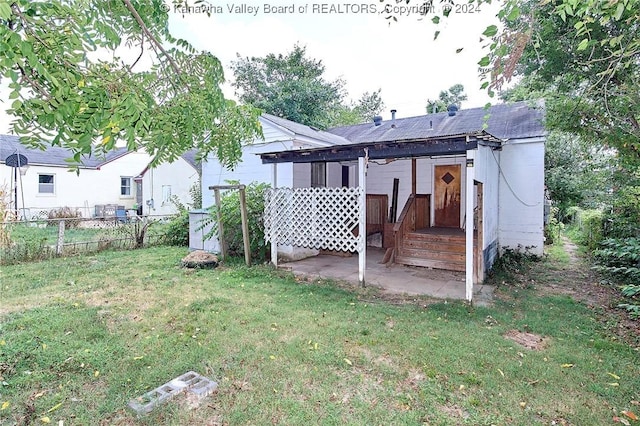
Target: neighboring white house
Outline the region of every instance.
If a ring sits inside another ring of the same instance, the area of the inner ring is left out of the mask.
[[[69,171],[67,159],[72,156],[69,150],[58,147],[49,147],[45,150],[31,149],[21,144],[16,136],[0,135],[0,183],[10,195],[10,209],[16,210],[16,192],[18,212],[28,217],[36,217],[58,208],[68,207],[78,211],[85,217],[100,216],[106,205],[122,207],[126,209],[138,208],[153,196],[162,201],[163,187],[171,186],[170,192],[184,200],[189,200],[188,187],[197,181],[197,169],[183,158],[170,165],[162,165],[155,169],[148,168],[151,158],[148,154],[141,152],[130,152],[123,148],[108,152],[104,158],[84,158],[78,174]],[[22,154],[28,161],[28,167],[20,173],[12,167],[7,166],[4,161],[13,154]],[[150,197],[144,198],[143,188],[147,177],[151,177],[153,169],[153,184],[149,183],[147,191]],[[176,209],[162,208],[162,213],[173,213]],[[147,172],[138,179],[142,171]],[[144,213],[148,214],[149,210],[145,208]],[[152,210],[152,214],[158,213]]]
[[[137,185],[136,201],[143,209],[144,214],[157,215],[169,215],[177,212],[175,200],[187,208],[193,202],[191,189],[200,185],[200,166],[196,159],[196,150],[190,150],[170,163],[163,163],[153,168],[148,166],[134,179]]]
[[[392,205],[394,183],[397,179],[397,213],[389,222],[408,221],[399,238],[388,238],[384,246],[393,252],[392,257],[397,263],[465,271],[470,282],[480,282],[503,248],[525,249],[536,254],[543,253],[544,161],[544,146],[546,134],[542,121],[544,109],[530,107],[526,102],[494,105],[489,111],[477,108],[406,118],[378,119],[373,122],[321,131],[269,115],[261,116],[265,139],[245,146],[242,163],[233,170],[225,170],[211,157],[203,166],[203,199],[208,206],[214,202],[207,188],[233,178],[245,184],[254,181],[268,182],[279,188],[334,187],[366,187],[367,217],[386,220],[390,215],[386,207]],[[308,242],[305,252],[326,248],[324,237],[317,235],[321,226],[330,226],[331,222],[317,216],[314,231],[305,228],[312,205],[291,206],[292,198],[282,197],[278,203],[290,203],[277,211],[288,216],[279,226],[291,226],[283,240],[290,243],[296,233],[314,232],[299,240]],[[326,215],[326,194],[311,200]],[[278,246],[278,254],[283,257],[297,257],[296,251]],[[350,211],[343,221],[350,227],[359,222]],[[384,224],[367,221],[367,233],[370,225],[378,232]],[[336,215],[343,214],[338,204],[332,208]],[[423,241],[428,234],[434,236],[434,241]],[[365,164],[365,170],[359,170],[359,163]],[[375,213],[380,206],[384,211]]]

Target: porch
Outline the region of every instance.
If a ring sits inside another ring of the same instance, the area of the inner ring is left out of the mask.
[[[447,300],[462,300],[466,299],[465,272],[431,269],[394,264],[386,265],[382,263],[385,252],[383,248],[368,247],[366,264],[367,276],[367,285],[380,288],[383,292],[393,294],[420,295]],[[296,275],[314,278],[323,278],[343,281],[356,285],[358,284],[358,256],[340,256],[325,254],[316,256],[297,261],[283,263],[278,267],[292,271]],[[487,285],[475,285],[473,295],[474,303],[481,306],[490,304],[492,300],[494,287]]]

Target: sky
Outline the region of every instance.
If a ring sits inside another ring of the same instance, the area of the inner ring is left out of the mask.
[[[479,11],[461,0],[448,19],[443,19],[437,27],[428,19],[423,19],[412,10],[398,17],[398,22],[390,22],[382,9],[383,5],[406,6],[405,1],[386,0],[385,4],[377,0],[359,0],[358,4],[327,0],[323,3],[313,3],[306,0],[273,0],[239,2],[210,1],[210,16],[196,9],[188,10],[170,7],[170,30],[176,35],[189,41],[197,48],[210,51],[222,61],[228,81],[234,77],[230,67],[237,56],[248,57],[290,52],[296,43],[307,47],[307,56],[324,62],[327,79],[341,78],[346,81],[346,88],[351,99],[356,100],[365,92],[381,89],[381,97],[385,103],[384,118],[390,117],[390,109],[398,109],[397,118],[424,114],[428,99],[436,99],[439,93],[457,83],[463,84],[469,99],[461,107],[480,107],[492,100],[480,88],[481,83],[477,71],[477,63],[483,55],[480,40],[481,34],[488,25],[497,23],[497,5],[482,4]],[[228,83],[224,90],[229,97],[234,97],[234,90]],[[437,40],[433,41],[435,29],[442,30]],[[408,6],[420,4],[412,0]],[[440,2],[436,0],[436,13]]]
[[[325,66],[325,77],[329,80],[340,78],[345,81],[349,99],[355,101],[364,93],[380,89],[385,108],[381,115],[386,119],[390,118],[390,109],[396,109],[398,118],[425,114],[427,99],[437,99],[439,92],[459,83],[464,85],[468,100],[462,104],[462,108],[480,107],[492,100],[480,88],[477,63],[483,55],[480,40],[481,34],[488,25],[497,23],[498,4],[483,4],[478,10],[464,0],[456,0],[457,6],[452,11],[449,19],[443,19],[438,27],[412,10],[399,9],[407,5],[406,0],[355,0],[359,3],[336,0],[249,0],[242,2],[231,0],[212,0],[198,8],[182,9],[173,6],[171,0],[165,0],[169,16],[169,29],[174,36],[188,41],[197,49],[209,51],[219,59],[224,66],[227,82],[222,89],[229,99],[236,97],[230,82],[233,78],[231,66],[238,54],[243,57],[264,56],[270,53],[285,54],[291,51],[296,43],[306,47],[308,57],[322,61]],[[0,133],[8,133],[10,119],[4,112],[11,102],[0,103]],[[389,14],[383,10],[384,5],[393,5],[397,23],[386,19]],[[440,2],[435,0],[435,12],[441,12]],[[9,92],[4,84],[0,91],[3,97]],[[441,31],[437,40],[433,41],[436,28]],[[415,0],[411,0],[409,6],[419,5]]]

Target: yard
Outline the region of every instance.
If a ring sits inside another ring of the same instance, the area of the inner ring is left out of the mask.
[[[496,277],[500,284],[493,308],[471,308],[465,304],[385,295],[372,288],[361,289],[329,282],[307,282],[268,268],[231,265],[213,270],[188,270],[178,267],[185,248],[157,247],[134,251],[108,252],[0,268],[0,424],[204,425],[325,424],[382,425],[419,424],[440,425],[572,425],[639,424],[640,372],[637,329],[620,329],[617,317],[602,306],[603,295],[583,265],[574,265],[562,250],[554,249],[551,256],[520,271],[512,278]],[[192,369],[218,382],[218,390],[195,409],[186,398],[176,398],[140,420],[126,407],[128,401]]]

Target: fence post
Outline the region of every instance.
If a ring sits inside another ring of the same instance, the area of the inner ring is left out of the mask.
[[[65,221],[61,219],[58,223],[58,235],[56,247],[56,253],[57,255],[61,255],[63,251],[64,238],[65,226]]]

